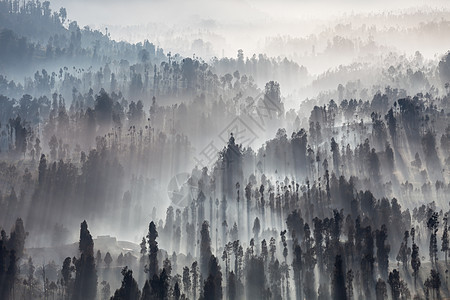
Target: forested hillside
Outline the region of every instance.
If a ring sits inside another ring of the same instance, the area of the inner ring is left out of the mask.
[[[427,56],[412,47],[406,51],[394,38],[401,37],[405,41],[421,38],[416,23],[440,27],[429,40],[439,37],[445,49],[449,10],[405,12],[400,23],[408,28],[397,32],[381,27],[379,19],[394,22],[392,15],[355,15],[355,24],[364,23],[360,31],[345,23],[301,38],[286,37],[266,38],[265,53],[248,53],[237,47],[235,57],[202,58],[197,55],[180,55],[154,41],[131,42],[114,40],[108,30],[79,25],[65,8],[55,9],[49,2],[0,0],[0,299],[110,299],[114,300],[183,299],[444,299],[450,296],[449,274],[450,160],[450,51]],[[278,54],[306,48],[304,56]],[[330,64],[326,71],[319,71],[318,63]],[[355,39],[344,37],[351,32]]]

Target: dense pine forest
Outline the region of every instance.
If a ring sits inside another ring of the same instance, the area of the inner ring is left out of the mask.
[[[208,29],[186,49],[182,46],[185,40],[166,28],[168,50],[156,40],[130,41],[114,38],[114,29],[79,25],[65,8],[56,9],[49,1],[0,0],[0,299],[143,300],[290,299],[323,300],[450,299],[449,269],[450,161],[450,7],[346,14],[322,24],[305,36],[267,35],[259,46],[262,53],[248,53],[237,45],[234,56],[214,55],[213,40],[224,43],[227,31],[209,19],[201,23]],[[128,27],[130,36],[138,28]],[[195,22],[191,30],[200,33]]]

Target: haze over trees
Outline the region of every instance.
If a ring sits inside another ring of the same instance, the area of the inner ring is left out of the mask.
[[[267,37],[261,54],[246,53],[245,47],[235,49],[235,56],[209,59],[196,55],[182,55],[148,40],[136,43],[112,40],[110,32],[79,25],[65,8],[54,10],[49,2],[0,0],[0,299],[112,299],[116,300],[191,299],[444,299],[450,296],[449,274],[450,154],[450,50],[431,43],[436,55],[425,55],[411,46],[406,53],[397,40],[419,39],[425,34],[436,34],[430,40],[449,32],[450,9],[402,11],[399,20],[405,31],[381,29],[382,20],[394,29],[396,19],[387,11],[371,14],[355,13],[349,26],[344,21],[325,30],[298,37]],[[328,67],[322,72],[317,65],[319,59]],[[216,27],[205,21],[202,26],[212,30]],[[301,56],[285,53],[305,50]],[[198,39],[194,43],[199,50],[204,46]]]

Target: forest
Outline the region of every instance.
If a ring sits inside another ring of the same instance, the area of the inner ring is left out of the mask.
[[[249,300],[253,299],[338,300],[425,300],[450,298],[449,268],[450,264],[450,6],[409,6],[402,10],[349,11],[336,17],[311,17],[302,21],[267,16],[273,28],[255,17],[237,21],[224,9],[223,19],[208,18],[200,8],[192,17],[205,19],[156,27],[151,22],[139,25],[102,4],[112,23],[75,21],[81,13],[38,0],[0,0],[0,299],[91,300]],[[260,10],[247,12],[256,15],[272,8],[262,0]],[[299,7],[288,0],[281,0],[279,5],[287,9]],[[125,19],[129,26],[114,24],[114,17]],[[167,4],[150,3],[158,13]],[[241,44],[234,42],[247,34],[251,37]]]

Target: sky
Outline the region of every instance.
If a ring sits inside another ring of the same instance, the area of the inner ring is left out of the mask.
[[[397,10],[414,7],[425,6],[440,8],[448,8],[450,4],[445,0],[398,0],[394,1],[384,0],[372,1],[350,0],[281,0],[277,1],[261,0],[193,0],[189,1],[179,0],[53,0],[52,4],[53,8],[63,6],[68,9],[69,17],[77,20],[82,24],[97,25],[101,24],[132,25],[145,24],[149,22],[163,22],[167,24],[172,24],[196,18],[212,19],[224,22],[233,22],[260,21],[277,22],[290,20],[314,18],[322,19],[339,15],[343,13],[374,12],[387,10]]]
[[[433,9],[450,11],[450,0],[382,0],[372,1],[350,0],[281,0],[277,1],[261,0],[134,0],[53,0],[51,6],[55,9],[66,6],[69,20],[76,20],[81,27],[87,25],[104,33],[106,27],[113,40],[123,40],[134,43],[141,42],[147,39],[168,52],[178,53],[184,56],[198,56],[207,61],[213,57],[235,57],[238,49],[243,49],[246,56],[264,52],[267,38],[280,36],[305,37],[311,34],[319,34],[344,18],[344,23],[353,21],[352,16],[358,14],[375,14],[385,12],[400,14],[417,10],[423,11]]]

